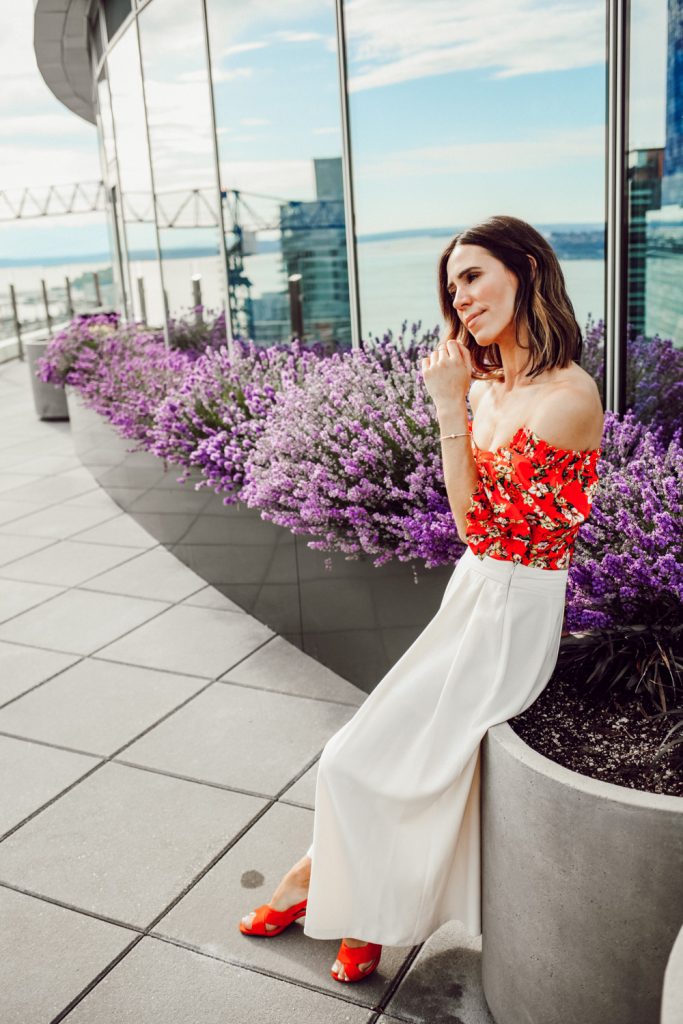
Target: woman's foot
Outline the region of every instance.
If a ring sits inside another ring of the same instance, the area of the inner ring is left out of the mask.
[[[351,981],[347,974],[341,961],[336,960],[332,966],[332,969],[337,976],[337,981]],[[342,939],[350,949],[355,949],[359,946],[364,946],[368,944],[363,939]],[[356,964],[356,966],[361,973],[368,970],[375,962],[375,957],[366,962],[361,964]]]
[[[310,880],[311,858],[306,855],[292,867],[283,878],[276,889],[268,905],[274,910],[283,911],[307,898]],[[255,910],[240,919],[246,930],[250,928],[255,916]],[[278,925],[265,923],[266,931],[273,931],[277,929]]]

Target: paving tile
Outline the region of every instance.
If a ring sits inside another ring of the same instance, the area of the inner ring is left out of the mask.
[[[4,527],[8,524],[21,522],[24,518],[36,513],[36,504],[28,502],[7,501],[3,500],[0,494],[0,527]],[[7,527],[10,533],[11,528]],[[24,532],[23,530],[16,532]]]
[[[259,820],[155,927],[154,933],[166,936],[208,953],[308,984],[318,986],[338,995],[340,985],[328,973],[336,957],[340,940],[315,940],[305,936],[301,922],[297,922],[273,941],[259,937],[244,936],[237,927],[241,917],[257,906],[268,901],[281,878],[290,867],[305,854],[312,836],[313,814],[307,810],[275,804]],[[344,997],[366,1005],[377,1004],[410,950],[398,947],[384,947],[378,970],[361,985],[344,985]]]
[[[0,523],[4,523],[6,528],[1,532],[9,532],[23,535],[40,536],[52,538],[67,538],[111,518],[112,512],[108,509],[81,507],[62,503],[36,511],[34,506],[29,506],[19,502],[13,503],[0,501]],[[17,509],[22,508],[21,517],[9,523],[9,517],[4,506],[16,505]]]
[[[194,517],[211,502],[212,493],[207,490],[199,492],[192,489],[189,484],[184,487],[178,486],[173,495],[173,508],[175,512],[190,515]],[[155,488],[147,493],[138,496],[130,506],[135,513],[164,513],[168,511],[168,497]]]
[[[206,586],[194,594],[184,599],[183,604],[217,609],[226,611],[237,612],[244,614],[244,609],[224,595],[212,586]]]
[[[70,589],[37,608],[25,612],[0,625],[0,639],[39,646],[53,650],[88,655],[157,614],[165,605],[159,602]],[[44,585],[13,582],[0,580],[0,594],[4,586],[37,588]]]
[[[365,1024],[371,1018],[367,1009],[354,1006],[346,1001],[230,965],[153,938],[144,938],[74,1009],[66,1019],[69,1024],[146,1024],[166,1022],[178,1024],[281,1024],[285,1021],[333,1024]]]
[[[288,802],[314,809],[318,767],[317,761],[300,779],[283,794],[280,800],[284,802]]]
[[[204,680],[143,668],[126,666],[94,659],[86,659],[0,710],[0,731],[44,741],[96,754],[109,755],[146,729],[205,685]]]
[[[39,455],[35,457],[27,459],[23,463],[27,472],[48,476],[74,469],[80,469],[82,465],[79,458],[75,454],[65,455]]]
[[[53,544],[47,548],[26,556],[0,568],[0,576],[4,578],[60,585],[64,587],[75,586],[137,555],[139,549],[89,544],[81,544],[68,540]]]
[[[47,651],[0,641],[0,705],[35,686],[73,664],[77,660],[77,656]]]
[[[138,552],[137,557],[114,569],[102,573],[87,582],[83,588],[150,598],[156,598],[171,602],[179,601],[200,589],[205,582],[165,549],[160,546],[141,554]],[[81,545],[89,548],[95,545]],[[110,550],[126,550],[122,548]]]
[[[299,649],[281,637],[277,636],[239,665],[232,669],[221,678],[231,681],[245,683],[266,689],[342,702],[359,706],[365,698],[366,694],[322,664],[314,661]]]
[[[16,486],[10,490],[3,491],[3,500],[23,502],[30,502],[38,506],[44,507],[55,504],[81,493],[94,489],[97,485],[89,474],[84,478],[79,471],[72,471],[79,475],[73,476],[66,474],[52,476]]]
[[[0,990],[2,994],[2,1024],[48,1024],[69,1002],[136,937],[131,931],[5,888],[0,888],[0,918],[4,926],[0,930]]]
[[[265,805],[261,799],[108,762],[0,844],[0,879],[67,904],[140,927],[146,927]]]
[[[77,536],[78,542],[129,546],[141,548],[149,548],[157,546],[158,541],[125,513],[119,513],[119,515],[101,524],[80,532]]]
[[[353,712],[351,708],[341,705],[215,683],[187,705],[126,749],[120,756],[127,762],[149,766],[197,779],[273,796],[318,754],[329,737],[344,725]]]
[[[422,948],[386,1008],[386,1013],[415,1024],[436,1021],[456,1021],[460,1024],[496,1024],[487,1006],[481,985],[481,937],[470,937],[461,923],[453,921],[445,925],[432,935]]]
[[[73,445],[70,436],[60,437],[55,425],[53,425],[53,432],[46,431],[39,427],[37,433],[33,430],[28,436],[24,436],[25,432],[17,431],[15,437],[5,444],[0,437],[0,448],[4,451],[18,454],[23,456],[27,459],[45,454],[73,455]]]
[[[2,795],[0,802],[0,836],[91,769],[98,763],[96,759],[83,755],[44,746],[15,738],[0,736],[0,791]]]
[[[7,533],[0,533],[0,568],[9,563],[50,545],[53,541],[49,538],[33,537]]]
[[[112,517],[120,514],[121,508],[113,498],[105,491],[101,487],[95,489],[84,493],[70,499],[62,504],[71,507],[81,507],[98,508],[104,510],[110,510]]]
[[[0,579],[0,623],[5,622],[13,617],[46,601],[50,598],[61,593],[65,589],[62,587],[29,582]]]
[[[43,478],[41,476],[6,472],[0,473],[0,494],[18,487],[24,484],[30,483]]]
[[[178,605],[169,609],[156,620],[134,631],[100,651],[99,655],[104,658],[211,678],[218,677],[274,635],[271,630],[250,616],[185,605]]]
[[[168,512],[162,513],[148,513],[134,512],[134,520],[155,537],[161,544],[170,545],[177,545],[184,537],[189,527],[195,520],[197,516],[184,514],[176,514]]]

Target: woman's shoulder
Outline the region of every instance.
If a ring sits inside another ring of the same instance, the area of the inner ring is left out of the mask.
[[[604,414],[600,392],[595,380],[577,363],[559,372],[553,384],[548,385],[528,424],[541,436],[557,447],[568,450],[583,451],[600,448],[604,426]]]

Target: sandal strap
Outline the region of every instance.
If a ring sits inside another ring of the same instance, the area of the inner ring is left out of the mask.
[[[343,939],[336,959],[345,965],[356,965],[373,961],[381,954],[382,948],[382,944],[368,943],[358,947],[348,947]]]
[[[278,926],[292,921],[300,912],[306,908],[307,899],[283,911],[276,910],[268,904],[261,905],[254,911],[255,915],[251,927],[252,931],[257,924],[264,925],[269,924]]]

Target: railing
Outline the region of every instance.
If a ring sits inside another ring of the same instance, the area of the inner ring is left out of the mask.
[[[23,360],[23,341],[49,337],[70,321],[76,314],[116,308],[110,270],[106,267],[105,271],[90,271],[80,274],[75,281],[65,274],[62,284],[48,284],[45,278],[20,287],[10,282],[0,293],[0,361],[17,356]]]

